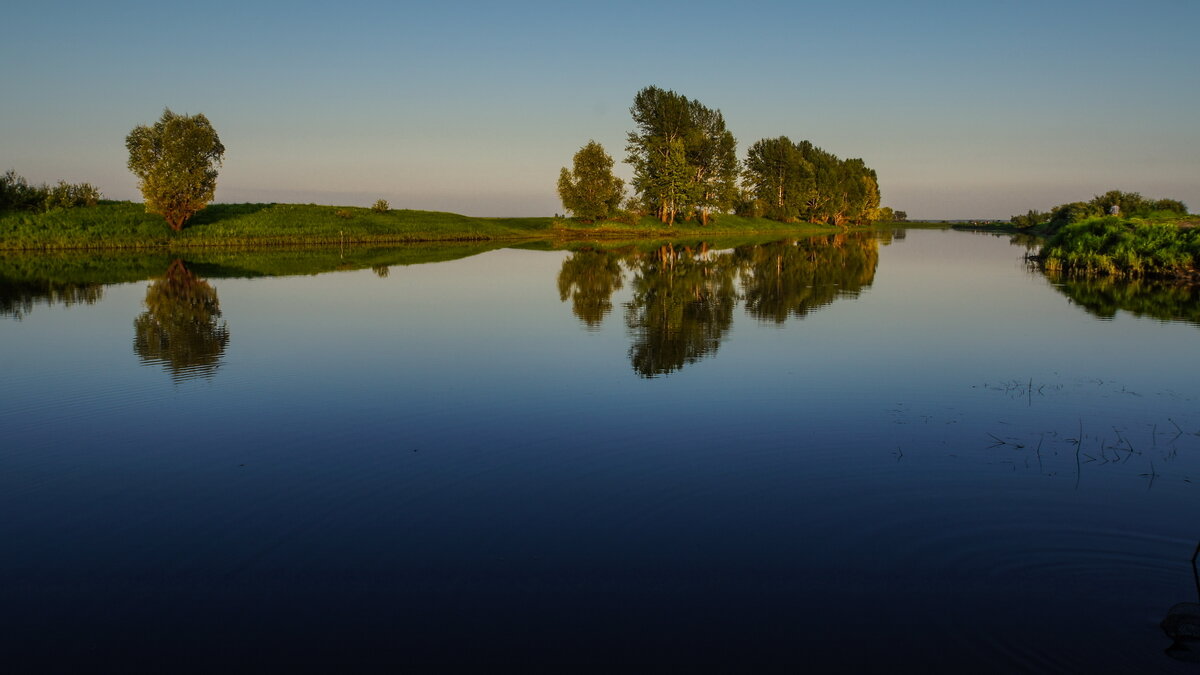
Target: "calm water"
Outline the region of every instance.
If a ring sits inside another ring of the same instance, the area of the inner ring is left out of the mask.
[[[0,257],[0,655],[20,669],[197,669],[522,663],[686,665],[733,669],[774,665],[852,672],[913,668],[952,672],[1196,672],[1197,643],[1173,644],[1159,625],[1175,604],[1200,601],[1190,558],[1200,538],[1199,300],[1194,289],[1051,280],[1027,268],[1010,239],[946,231],[914,230],[776,245],[560,251],[462,248],[219,255],[174,263],[170,258]]]

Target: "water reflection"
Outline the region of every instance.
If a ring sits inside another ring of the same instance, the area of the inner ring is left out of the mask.
[[[1163,631],[1173,642],[1164,652],[1173,659],[1186,662],[1200,663],[1200,572],[1197,568],[1197,560],[1200,555],[1200,543],[1191,557],[1192,572],[1197,592],[1197,603],[1185,602],[1179,603],[1172,607],[1160,625]]]
[[[623,287],[622,255],[611,251],[584,249],[574,253],[564,261],[557,279],[560,301],[572,300],[572,312],[590,329],[596,329],[612,308],[611,295]]]
[[[557,281],[561,302],[572,301],[572,311],[589,330],[596,330],[612,308],[612,294],[624,287],[626,269],[631,275],[632,298],[625,304],[625,321],[631,340],[629,359],[636,374],[649,378],[670,373],[715,353],[732,325],[734,308],[742,300],[749,315],[763,321],[781,324],[792,318],[800,318],[843,297],[854,297],[873,282],[877,265],[880,233],[847,233],[713,251],[705,242],[696,245],[666,244],[656,249],[578,250],[564,260]]]
[[[1046,276],[1056,289],[1091,314],[1106,319],[1111,319],[1121,310],[1135,315],[1167,321],[1182,321],[1200,325],[1200,285],[1149,279],[1123,279],[1094,276],[1090,277],[1065,275],[1059,272],[1047,271]]]
[[[103,285],[91,283],[65,283],[39,279],[28,281],[14,281],[0,280],[0,315],[21,320],[38,304],[53,305],[60,304],[68,307],[81,304],[91,305],[99,301],[103,296]]]
[[[221,313],[216,290],[207,282],[195,276],[181,260],[175,259],[163,277],[154,281],[148,288],[144,304],[148,310],[135,319],[134,351],[143,362],[161,364],[176,380],[211,376],[216,370],[229,340],[227,324],[220,320]]]
[[[814,310],[827,305],[842,297],[854,297],[873,282],[878,260],[878,247],[875,237],[857,234],[805,239],[790,245],[755,246],[739,248],[735,252],[743,270],[744,295],[747,312],[759,320],[783,323],[790,317],[802,318]]]
[[[736,269],[729,255],[712,256],[704,245],[697,250],[668,244],[651,254],[640,255],[631,262],[635,276],[632,282],[633,298],[626,306],[625,319],[632,341],[629,357],[634,370],[643,378],[673,372],[716,351],[722,338],[731,327],[736,299],[735,279]]]

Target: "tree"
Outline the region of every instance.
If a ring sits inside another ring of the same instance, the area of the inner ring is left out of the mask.
[[[152,126],[139,125],[131,131],[126,140],[129,155],[128,168],[137,176],[147,212],[161,214],[172,229],[179,231],[190,218],[212,200],[216,189],[217,167],[221,162],[225,149],[212,125],[204,115],[178,115],[165,108],[162,117]]]
[[[612,174],[613,161],[600,144],[591,140],[573,156],[573,170],[561,169],[558,185],[558,191],[565,209],[569,211],[582,220],[599,221],[613,214],[619,207],[624,194],[624,182]]]
[[[638,92],[630,109],[637,130],[628,134],[627,161],[634,169],[633,188],[663,223],[673,223],[676,215],[683,213],[687,218],[697,213],[706,225],[712,211],[726,211],[733,207],[737,194],[738,162],[736,156],[736,140],[726,128],[722,114],[682,95],[652,86]]]

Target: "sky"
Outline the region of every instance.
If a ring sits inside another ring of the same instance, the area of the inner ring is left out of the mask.
[[[366,206],[383,197],[395,208],[445,210],[480,216],[552,215],[563,210],[555,189],[558,172],[589,139],[601,143],[616,161],[616,174],[629,178],[624,149],[633,94],[650,84],[675,91],[722,111],[742,156],[761,137],[803,138],[841,157],[860,157],[878,173],[883,203],[918,219],[1003,218],[1117,189],[1184,200],[1194,213],[1200,208],[1200,54],[1195,48],[1200,0],[1087,1],[737,2],[421,2],[89,1],[8,3],[0,31],[0,172],[12,168],[32,182],[91,182],[108,198],[141,200],[123,140],[135,125],[154,123],[164,109],[208,116],[226,148],[215,199],[222,202],[271,201]]]

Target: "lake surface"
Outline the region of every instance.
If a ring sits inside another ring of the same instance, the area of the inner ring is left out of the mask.
[[[1200,306],[1195,289],[1050,279],[1028,267],[1009,237],[918,229],[763,245],[688,244],[565,251],[457,247],[237,255],[0,257],[0,654],[17,670],[159,670],[505,664],[675,665],[746,671],[776,665],[847,673],[912,668],[938,672],[1197,672],[1198,643],[1174,643],[1159,626],[1174,605],[1200,601],[1191,558],[1200,537]]]

